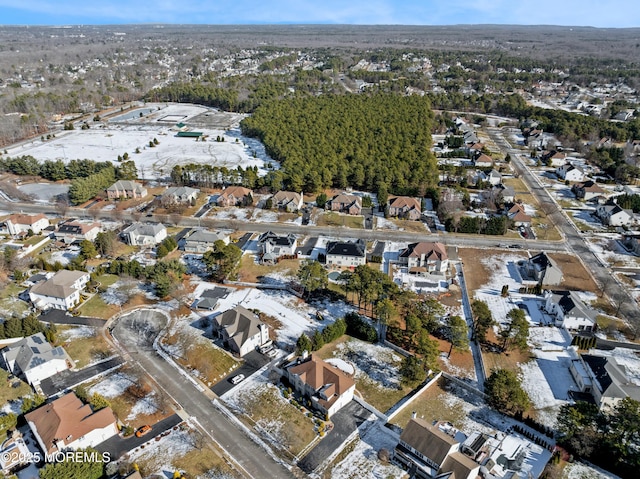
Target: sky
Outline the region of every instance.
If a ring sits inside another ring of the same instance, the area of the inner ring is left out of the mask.
[[[64,25],[162,23],[177,24],[328,24],[411,25],[500,24],[588,26],[604,28],[640,27],[640,7],[637,0],[535,0],[530,2],[509,0],[262,0],[190,0],[184,3],[174,0],[47,0],[0,0],[0,25]]]

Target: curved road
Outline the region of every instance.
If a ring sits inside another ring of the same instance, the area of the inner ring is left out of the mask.
[[[157,382],[160,387],[176,402],[181,406],[188,415],[195,418],[209,436],[215,440],[244,470],[246,476],[254,478],[294,478],[293,474],[274,460],[214,407],[210,398],[183,375],[159,356],[153,347],[154,341],[167,324],[167,317],[162,312],[145,309],[141,309],[126,314],[112,322],[110,326],[113,337],[124,351],[126,359],[136,363]]]

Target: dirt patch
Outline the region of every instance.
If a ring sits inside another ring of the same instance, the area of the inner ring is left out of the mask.
[[[459,248],[459,256],[464,265],[465,279],[467,286],[469,296],[473,298],[473,292],[489,283],[492,273],[490,267],[482,263],[485,258],[498,257],[507,253],[502,250],[489,250],[470,248]],[[527,258],[527,254],[522,251],[512,250],[508,254],[512,256],[515,255],[522,256],[523,260]]]
[[[550,253],[549,256],[556,261],[563,274],[563,282],[557,289],[562,289],[580,291],[587,291],[600,294],[601,290],[597,285],[591,275],[576,256],[564,253]]]

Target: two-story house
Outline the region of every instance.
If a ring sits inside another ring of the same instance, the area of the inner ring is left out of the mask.
[[[202,254],[212,249],[217,241],[223,241],[225,244],[229,244],[229,235],[224,232],[215,232],[199,229],[188,235],[183,241],[183,248],[186,253]]]
[[[421,203],[419,199],[411,197],[399,196],[389,200],[388,216],[416,221],[421,219]]]
[[[131,180],[118,180],[118,181],[106,189],[107,198],[111,200],[116,199],[137,199],[146,197],[148,193],[146,188],[141,184]]]
[[[272,207],[277,209],[284,210],[290,212],[296,212],[302,209],[304,202],[303,193],[299,193],[288,191],[279,191],[271,197]]]
[[[583,182],[585,177],[584,171],[580,168],[569,163],[566,163],[556,168],[555,172],[557,177],[563,180],[571,182]]]
[[[449,269],[449,260],[445,245],[438,242],[420,242],[409,244],[407,248],[401,251],[399,257],[399,263],[407,265],[409,273],[416,274],[422,274],[435,273],[446,274]]]
[[[213,331],[215,335],[223,340],[223,344],[233,352],[242,357],[264,344],[270,342],[269,333],[269,326],[261,321],[255,313],[241,306],[237,306],[213,318]]]
[[[5,222],[9,234],[13,236],[22,236],[31,231],[35,234],[39,234],[50,225],[48,218],[42,214],[33,215],[17,214],[13,214],[6,219]]]
[[[634,221],[634,214],[632,210],[622,208],[616,204],[607,203],[596,207],[595,215],[599,218],[604,225],[615,227],[622,226],[628,226]]]
[[[134,223],[123,230],[120,235],[127,244],[135,246],[155,246],[164,240],[167,236],[167,228],[161,223],[152,224]]]
[[[4,361],[9,371],[17,376],[23,376],[30,385],[36,386],[45,379],[72,367],[73,363],[71,359],[62,346],[54,347],[46,340],[43,333],[39,333],[26,337],[5,347],[1,350]]]
[[[360,265],[366,264],[366,244],[361,240],[356,241],[329,241],[326,245],[326,265],[331,268],[337,269],[348,268],[352,269]]]
[[[167,205],[190,204],[195,202],[200,191],[199,189],[183,186],[177,187],[168,187],[160,196],[160,204]]]
[[[89,281],[90,277],[89,273],[81,271],[60,270],[48,279],[31,287],[29,291],[29,298],[35,307],[42,310],[51,309],[69,310],[76,306],[80,301],[80,296],[81,292]]]
[[[291,256],[295,255],[297,246],[297,239],[294,234],[278,235],[270,231],[267,231],[259,236],[257,244],[261,257],[261,261],[264,263],[275,264],[282,256]]]
[[[250,189],[240,186],[229,186],[224,189],[222,193],[218,196],[216,201],[218,206],[222,207],[239,206],[250,206],[253,202],[253,193]]]
[[[102,231],[102,227],[100,223],[87,223],[74,220],[70,220],[59,223],[58,227],[54,233],[55,239],[66,244],[70,244],[83,241],[83,240],[94,241],[99,233]]]
[[[573,185],[571,189],[575,195],[577,199],[588,201],[594,198],[605,195],[606,191],[602,188],[595,182],[590,180],[584,182],[578,183]]]
[[[598,312],[585,304],[574,291],[548,291],[545,296],[545,304],[544,308],[547,313],[554,317],[556,326],[564,328],[569,331],[595,331],[596,327],[596,319]]]
[[[351,215],[362,215],[362,198],[356,195],[343,193],[333,197],[328,203],[328,210],[347,213]]]
[[[520,262],[520,272],[524,284],[534,283],[544,287],[549,286],[557,286],[562,282],[563,276],[562,272],[555,260],[554,260],[543,251],[529,258],[528,260]]]

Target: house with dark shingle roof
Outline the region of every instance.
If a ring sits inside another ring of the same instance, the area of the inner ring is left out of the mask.
[[[351,215],[362,215],[362,198],[358,196],[344,193],[334,196],[328,203],[328,210],[347,213]]]
[[[220,299],[224,299],[228,296],[229,292],[226,288],[214,287],[214,288],[203,291],[199,298],[195,303],[195,308],[199,309],[203,309],[212,310],[216,308],[218,304]]]
[[[288,191],[279,191],[271,197],[272,203],[273,208],[289,211],[287,212],[294,212],[298,211],[302,208],[303,204],[303,193],[300,193]]]
[[[585,304],[579,297],[575,291],[548,291],[545,296],[545,304],[544,308],[546,312],[555,318],[556,326],[563,327],[569,331],[595,331],[596,327],[596,323],[597,311]]]
[[[2,355],[8,370],[17,376],[23,376],[30,385],[36,386],[43,380],[56,374],[72,367],[73,362],[66,352],[61,346],[53,347],[46,339],[43,333],[39,333],[26,337],[3,348]]]
[[[218,337],[222,339],[225,346],[242,357],[262,345],[269,341],[269,326],[260,321],[256,314],[241,306],[237,306],[213,318],[213,331]]]
[[[330,416],[349,403],[353,398],[355,390],[355,380],[345,372],[315,356],[311,355],[299,358],[283,368],[284,376],[298,393],[310,399],[314,408]]]
[[[278,260],[280,258],[284,256],[291,256],[295,255],[297,246],[297,239],[294,234],[278,235],[270,231],[267,231],[259,236],[257,243],[259,251],[261,255],[261,262],[266,263],[275,264]]]
[[[75,450],[95,446],[118,434],[117,419],[109,406],[94,412],[90,405],[84,403],[72,392],[44,405],[25,415],[26,420],[42,450],[47,454],[52,454],[68,450]]]
[[[366,245],[361,239],[356,241],[328,241],[326,247],[326,265],[332,268],[354,268],[357,266],[366,264]]]
[[[520,264],[520,272],[524,282],[534,282],[542,286],[557,286],[562,282],[563,276],[561,270],[556,262],[543,251],[531,257]]]
[[[579,183],[573,185],[571,189],[575,195],[577,199],[581,199],[587,201],[597,197],[605,195],[606,191],[602,188],[595,182],[591,180]]]
[[[229,236],[227,233],[219,232],[214,232],[201,229],[192,233],[183,240],[183,248],[186,253],[197,253],[201,254],[212,249],[217,241],[222,241],[227,245],[229,242]]]

